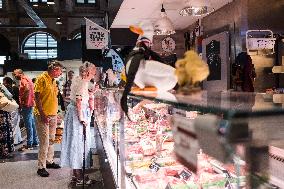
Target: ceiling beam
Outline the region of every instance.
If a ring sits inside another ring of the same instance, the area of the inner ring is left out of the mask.
[[[47,27],[36,13],[28,4],[25,0],[18,0],[16,1],[20,4],[19,5],[23,7],[26,12],[35,23],[37,26],[34,27],[41,28],[47,28]]]
[[[16,24],[12,25],[14,24],[8,25],[2,24],[1,23],[0,28],[16,28],[21,29],[22,28],[26,29],[31,28],[41,28],[39,26],[33,25],[14,25]]]

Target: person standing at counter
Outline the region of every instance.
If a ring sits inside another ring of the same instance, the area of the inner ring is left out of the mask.
[[[74,71],[70,70],[67,75],[68,79],[64,85],[63,86],[63,96],[65,109],[66,109],[70,102],[70,96],[71,88],[72,80],[74,75]]]
[[[10,113],[12,121],[11,119],[13,129],[14,145],[22,144],[23,142],[22,135],[21,137],[20,122],[20,116],[19,109],[16,110]],[[4,77],[6,78],[3,78],[3,84],[13,96],[13,98],[19,105],[19,88],[15,85],[13,85],[13,81],[12,78],[8,77]]]
[[[254,81],[256,77],[255,69],[251,59],[250,55],[247,54],[247,52],[242,52],[237,55],[235,63],[233,66],[233,80],[236,90],[239,91],[239,90],[243,92],[254,92]]]
[[[5,97],[10,101],[12,100],[12,95],[4,85],[0,84],[0,99],[1,103],[0,114],[0,159],[2,163],[3,163],[2,159],[6,159],[13,158],[13,155],[9,154],[14,151],[14,145],[13,134],[12,129],[11,116],[10,112],[3,110],[2,98]],[[5,100],[5,107],[7,102]]]
[[[84,131],[83,127],[85,127],[85,132],[86,140],[85,147],[86,167],[89,167],[90,159],[89,161],[90,156],[89,156],[91,141],[90,124],[92,112],[94,108],[93,95],[88,93],[90,92],[88,90],[90,81],[94,76],[96,71],[96,67],[92,64],[86,61],[79,69],[79,76],[75,77],[72,82],[71,88],[70,99],[70,103],[66,111],[64,123],[64,129],[62,142],[61,155],[61,161],[60,165],[63,167],[69,167],[73,169],[73,176],[72,181],[80,185],[83,181],[83,174],[82,170],[83,164],[84,142]]]
[[[21,69],[17,69],[13,71],[13,74],[16,79],[20,81],[19,92],[19,99],[20,111],[23,117],[24,122],[27,132],[27,144],[26,149],[31,149],[38,146],[39,142],[35,126],[35,122],[33,114],[34,100],[34,86],[31,80],[25,75]]]
[[[256,77],[255,69],[251,59],[250,55],[247,55],[244,64],[243,79],[244,81],[242,86],[242,90],[245,92],[254,92],[254,81]]]
[[[35,99],[36,105],[34,111],[36,123],[37,130],[39,137],[40,143],[40,147],[38,155],[38,169],[37,174],[42,177],[48,177],[49,173],[46,170],[46,168],[58,169],[61,167],[54,162],[54,149],[53,145],[55,141],[55,136],[57,124],[58,100],[57,96],[58,92],[57,84],[56,83],[55,78],[59,77],[62,73],[62,65],[58,62],[55,61],[48,64],[48,70],[37,77],[35,85]]]

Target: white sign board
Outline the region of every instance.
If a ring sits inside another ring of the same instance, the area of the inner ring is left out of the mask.
[[[108,31],[102,27],[88,19],[86,19],[86,45],[87,49],[103,49],[107,47],[108,45]]]
[[[274,49],[275,42],[275,38],[249,38],[247,39],[248,41],[248,49],[251,50],[255,50],[270,49]]]

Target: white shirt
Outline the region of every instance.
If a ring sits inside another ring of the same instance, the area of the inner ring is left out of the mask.
[[[88,89],[89,83],[88,81],[84,80],[79,76],[76,76],[72,81],[70,95],[70,99],[75,102],[76,102],[76,99],[82,99],[82,103],[85,104],[87,104],[89,99]]]

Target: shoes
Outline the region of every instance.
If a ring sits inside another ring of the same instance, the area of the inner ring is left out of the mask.
[[[29,150],[33,150],[33,146],[32,145],[28,145],[24,147]]]
[[[39,144],[33,144],[32,147],[39,147]]]
[[[49,164],[51,163],[47,163],[46,166],[47,169],[60,169],[61,167],[57,164],[53,162],[54,163]]]
[[[16,146],[20,145],[24,143],[24,141],[22,141],[16,144],[13,145]]]
[[[38,169],[37,174],[42,177],[48,177],[49,175],[49,174],[46,170],[45,168],[41,168],[43,169]]]
[[[25,145],[23,146],[17,150],[22,152],[28,150],[33,150],[33,146],[31,145],[26,145],[28,146]]]
[[[10,154],[7,154],[0,156],[0,159],[4,160],[5,159],[12,159],[14,156]]]
[[[14,158],[14,155],[10,154],[9,154],[5,156],[4,155],[5,159],[10,159]]]
[[[83,186],[83,179],[77,179],[76,182],[76,186]],[[89,180],[85,179],[84,185],[91,185],[92,184],[92,180],[88,179]]]

